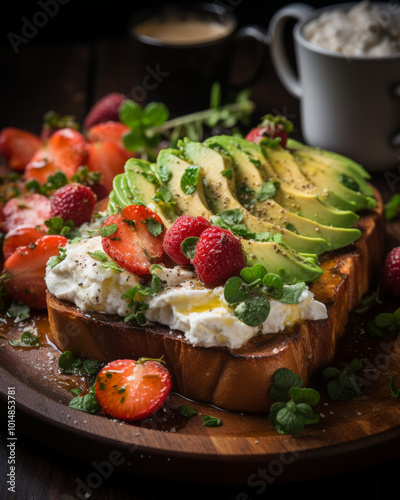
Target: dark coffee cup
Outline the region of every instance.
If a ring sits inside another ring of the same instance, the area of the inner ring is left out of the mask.
[[[218,80],[223,90],[230,86],[239,89],[251,84],[256,78],[262,65],[264,53],[269,41],[267,31],[257,26],[247,26],[239,29],[237,19],[233,11],[218,4],[201,3],[197,4],[175,4],[142,11],[132,19],[130,32],[136,45],[137,59],[134,63],[137,70],[137,78],[140,83],[132,88],[131,97],[138,102],[163,101],[174,115],[208,108],[212,84]],[[252,43],[246,44],[252,57],[245,57],[245,74],[232,80],[233,65],[238,59],[239,51],[249,39]]]

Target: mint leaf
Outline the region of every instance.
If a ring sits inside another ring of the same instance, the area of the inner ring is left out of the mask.
[[[158,237],[161,233],[162,235],[163,229],[164,229],[163,224],[158,221],[153,217],[149,217],[144,220],[143,223],[146,224],[148,230],[153,237]]]
[[[231,180],[233,176],[233,172],[231,168],[227,169],[226,169],[222,171],[221,170],[221,175],[229,179],[230,180]]]
[[[194,258],[196,246],[199,239],[199,237],[187,237],[182,241],[181,246],[182,253],[189,259],[191,260]]]
[[[227,210],[221,213],[220,216],[223,221],[224,222],[229,226],[233,226],[241,223],[243,219],[243,213],[241,209],[230,209],[232,210]]]
[[[181,179],[180,185],[183,192],[188,195],[193,194],[196,190],[200,168],[199,166],[190,166],[186,168],[184,173]]]
[[[304,290],[306,285],[304,281],[290,285],[283,285],[282,291],[282,295],[279,299],[281,302],[289,304],[297,304],[301,295]]]
[[[87,395],[81,396],[77,396],[72,399],[69,403],[69,407],[81,411],[91,414],[96,414],[102,409],[95,395],[94,387],[92,387]]]
[[[290,434],[295,436],[302,432],[305,425],[319,422],[319,417],[312,409],[320,400],[320,396],[318,392],[311,388],[302,388],[303,381],[299,374],[295,374],[292,370],[285,368],[281,368],[274,373],[274,384],[271,388],[270,392],[270,396],[275,402],[271,407],[269,417],[270,422],[278,433],[283,434]]]
[[[169,116],[169,111],[167,107],[163,103],[159,102],[150,102],[144,108],[141,116],[143,125],[145,128],[154,127],[160,126],[168,120]]]
[[[92,252],[87,252],[92,258],[102,263],[106,263],[108,260],[108,258],[105,252],[99,250],[95,250]]]
[[[19,339],[14,340],[10,340],[8,341],[11,346],[15,347],[19,346],[26,347],[36,347],[40,345],[39,337],[35,335],[28,331],[25,331],[21,336]]]
[[[261,202],[274,197],[276,194],[276,190],[280,183],[277,181],[268,181],[264,183],[263,183],[260,189],[256,194],[256,201]]]
[[[390,221],[395,219],[399,216],[400,212],[400,193],[394,193],[384,207],[385,213],[385,217],[387,221]]]
[[[363,364],[361,360],[355,357],[350,363],[345,362],[339,364],[335,371],[330,366],[321,372],[324,377],[330,379],[327,385],[327,389],[330,399],[343,401],[348,400],[360,394],[360,388],[355,375],[356,372],[362,369]]]
[[[263,279],[264,277],[267,273],[267,271],[263,265],[259,264],[255,264],[254,266],[250,267],[246,267],[241,270],[240,275],[246,283],[251,283],[259,279]]]
[[[278,401],[287,402],[290,398],[290,390],[294,387],[300,387],[303,385],[303,381],[300,375],[293,373],[292,370],[285,368],[281,368],[276,371],[273,378],[274,384],[271,389],[270,394],[271,399]]]
[[[178,407],[178,411],[180,415],[186,418],[190,418],[198,413],[196,409],[190,406],[185,405],[181,405]]]
[[[253,297],[249,298],[242,302],[235,308],[234,312],[237,317],[244,323],[249,326],[256,327],[261,325],[267,318],[269,314],[270,310],[270,305],[267,297],[263,295],[256,295]]]
[[[216,417],[207,415],[203,415],[202,417],[203,425],[209,427],[217,427],[222,425],[222,420]]]
[[[237,304],[242,302],[249,298],[249,293],[245,284],[240,277],[232,277],[227,280],[224,287],[224,297],[228,304]]]
[[[167,165],[158,165],[157,168],[158,174],[162,183],[168,183],[172,176],[172,173],[170,169]]]
[[[101,227],[100,231],[100,235],[104,237],[108,237],[115,233],[118,229],[118,225],[116,223],[112,223],[112,224],[104,226]]]

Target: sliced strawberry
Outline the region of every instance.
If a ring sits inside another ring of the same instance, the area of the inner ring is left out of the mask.
[[[18,226],[10,230],[6,235],[4,239],[3,246],[3,254],[5,260],[15,251],[15,249],[21,246],[26,246],[34,242],[38,239],[46,234],[47,232],[46,228],[42,226],[24,225],[26,226]]]
[[[172,384],[169,372],[159,361],[146,358],[142,358],[137,361],[126,359],[113,361],[104,366],[97,376],[95,384],[95,395],[104,412],[114,418],[129,421],[141,420],[154,414],[165,402],[170,392]]]
[[[109,141],[121,146],[123,146],[123,136],[129,132],[130,128],[122,123],[115,121],[105,121],[107,122],[100,123],[93,126],[87,131],[87,137],[88,141],[92,143]]]
[[[124,168],[126,161],[133,155],[127,154],[126,150],[114,143],[109,141],[102,142],[90,143],[86,146],[89,154],[87,162],[87,165],[90,171],[96,171],[102,173],[102,182],[108,191],[109,193],[112,189],[112,183],[115,176],[124,172]]]
[[[3,157],[11,168],[20,171],[24,171],[26,166],[36,152],[42,145],[42,141],[40,137],[30,132],[12,127],[5,127],[0,134],[0,152]]]
[[[27,196],[20,196],[9,200],[3,207],[3,213],[4,219],[3,226],[5,233],[19,226],[31,225],[32,226],[43,225],[45,221],[50,218],[51,210],[51,204],[49,199],[43,195],[35,193]]]
[[[77,172],[79,167],[85,165],[88,157],[86,141],[82,134],[71,128],[65,128],[55,131],[46,143],[36,153],[26,167],[25,176],[26,180],[36,179],[41,183],[45,183],[49,175],[53,175],[58,171],[64,172],[69,179]]]
[[[7,293],[15,300],[23,303],[35,309],[42,309],[46,308],[46,288],[45,279],[46,265],[49,258],[59,253],[59,247],[64,247],[68,240],[65,237],[57,235],[46,235],[39,238],[34,244],[18,247],[5,262],[4,267],[6,274],[5,288]]]
[[[104,222],[102,228],[102,235],[108,230],[112,234],[102,237],[102,245],[105,252],[116,262],[123,268],[138,275],[150,274],[150,269],[153,263],[160,262],[164,254],[163,243],[165,232],[165,228],[160,217],[151,210],[141,205],[131,205],[124,208],[121,213],[115,214],[108,217]]]

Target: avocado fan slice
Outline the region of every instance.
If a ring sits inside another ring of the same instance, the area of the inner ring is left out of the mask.
[[[283,243],[260,241],[239,237],[248,259],[248,265],[259,263],[264,265],[270,273],[283,273],[286,283],[295,283],[301,281],[311,282],[316,280],[322,275],[322,269],[316,264],[317,256],[313,254],[304,256]],[[173,199],[176,203],[176,209],[179,214],[185,214],[193,216],[202,216],[214,223],[216,222],[216,216],[207,203],[204,187],[205,179],[200,169],[194,192],[187,194],[181,189],[181,180],[189,163],[182,159],[180,150],[168,149],[160,152],[157,159],[158,167],[168,167],[173,174],[166,185],[169,189]]]
[[[204,177],[204,183],[207,189],[208,194],[213,200],[212,204],[216,215],[220,215],[225,212],[234,210],[242,213],[242,222],[250,232],[259,233],[281,234],[283,242],[292,248],[299,252],[312,253],[319,255],[325,252],[329,247],[326,241],[316,233],[312,236],[303,236],[278,225],[274,222],[260,219],[251,214],[247,209],[242,206],[236,197],[235,189],[234,168],[229,178],[220,173],[230,169],[230,162],[222,155],[201,143],[189,141],[183,145],[183,153],[185,158],[189,160],[192,164],[200,166]]]
[[[322,197],[315,194],[303,192],[295,188],[278,177],[265,156],[264,150],[257,144],[242,138],[229,136],[222,136],[226,142],[237,147],[245,152],[257,166],[264,180],[279,182],[274,199],[277,203],[291,212],[325,225],[337,227],[352,227],[359,220],[359,215],[352,210],[340,210],[326,203]]]
[[[240,189],[245,192],[245,205],[256,217],[272,220],[283,227],[291,227],[291,231],[296,231],[298,234],[312,237],[317,234],[326,240],[330,250],[333,250],[347,246],[359,238],[361,232],[355,228],[340,228],[324,225],[293,213],[275,202],[273,197],[260,201],[257,200],[257,192],[260,193],[263,185],[263,179],[260,170],[247,154],[241,149],[224,140],[224,136],[216,136],[208,139],[203,143],[218,151],[219,145],[223,150],[224,154],[228,154],[232,159],[235,174],[237,198],[241,201],[239,194]],[[249,193],[254,193],[251,199]]]
[[[342,169],[344,173],[348,173],[350,175],[355,175],[367,180],[372,178],[371,177],[370,173],[361,165],[352,159],[341,154],[322,149],[323,148],[309,146],[291,138],[288,138],[286,146],[290,151],[301,152],[306,151],[311,154],[313,158],[322,162],[326,162],[330,166],[336,166]]]

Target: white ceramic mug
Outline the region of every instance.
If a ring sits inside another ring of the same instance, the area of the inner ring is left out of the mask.
[[[271,56],[277,73],[288,92],[300,99],[302,135],[308,144],[340,153],[350,157],[372,172],[383,171],[400,164],[400,54],[381,57],[366,55],[349,56],[322,48],[305,39],[303,32],[304,25],[328,9],[348,9],[356,4],[340,4],[315,10],[307,4],[295,3],[282,8],[272,17],[269,28],[271,39]],[[285,26],[289,19],[297,19],[293,32],[297,72],[293,68],[285,43]],[[377,4],[386,8],[400,22],[400,9],[398,4]]]

